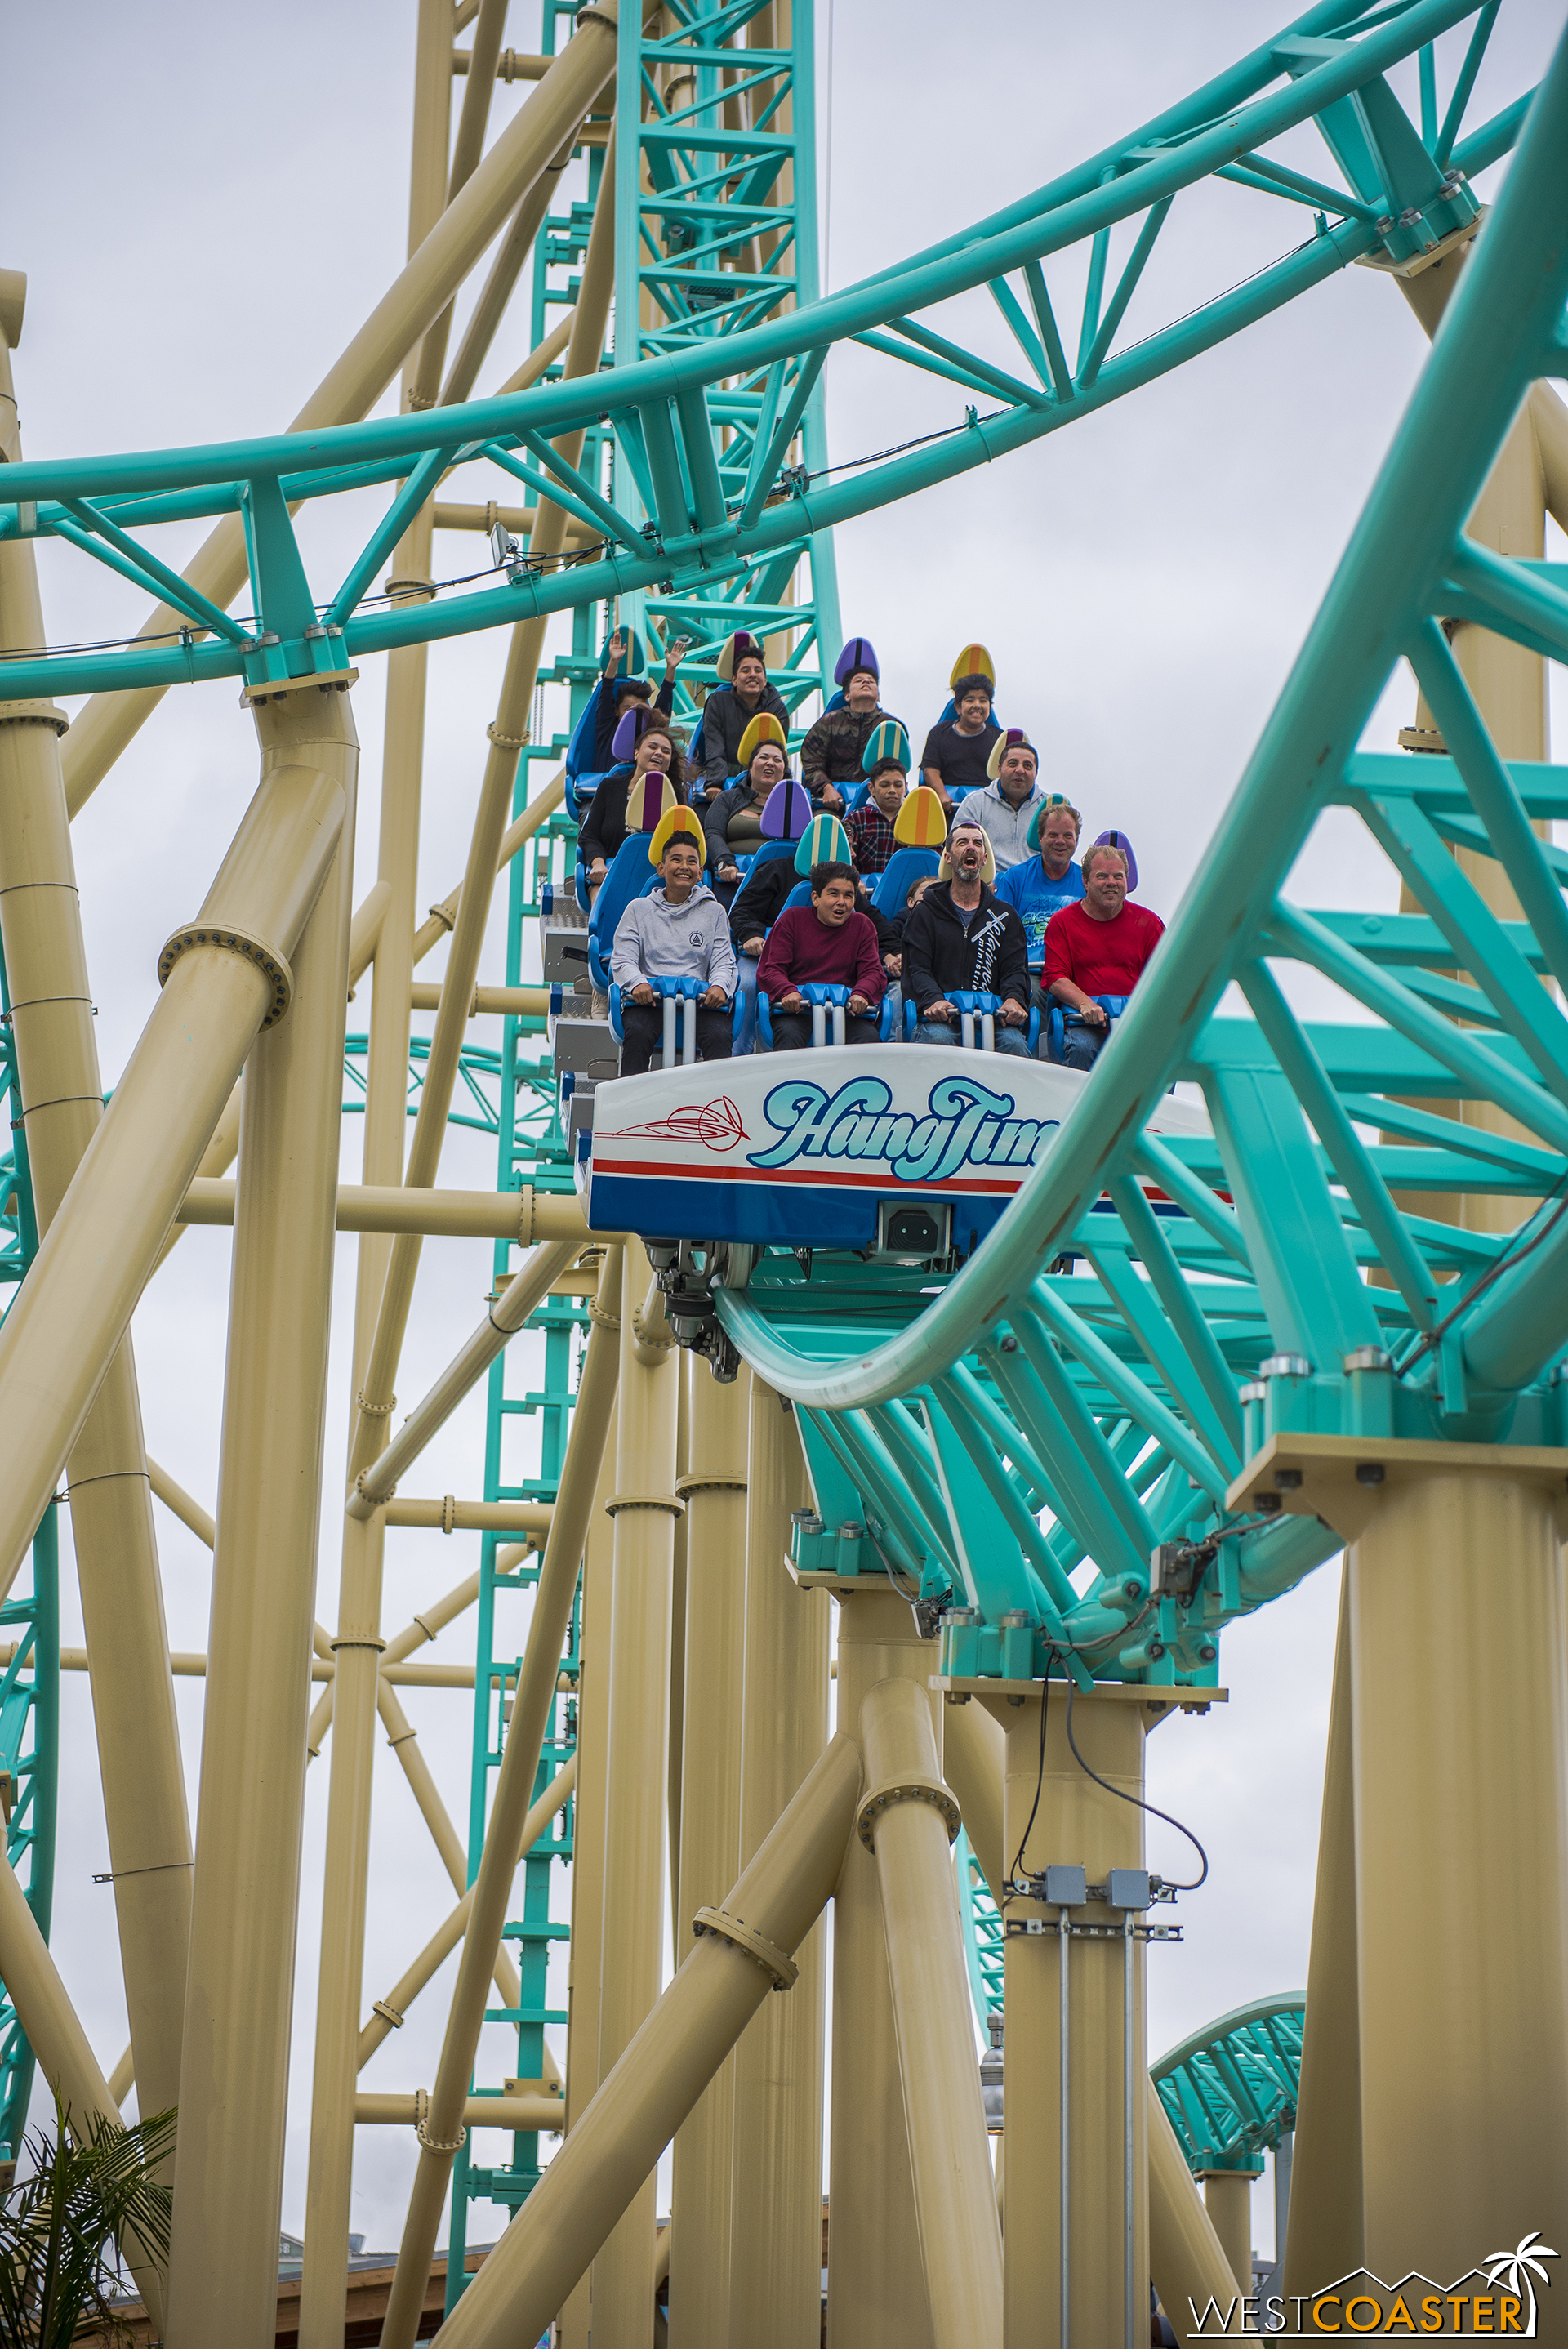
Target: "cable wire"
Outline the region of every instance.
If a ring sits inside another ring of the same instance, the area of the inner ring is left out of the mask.
[[[1172,1891],[1194,1892],[1205,1883],[1211,1868],[1207,1853],[1196,1836],[1180,1821],[1140,1797],[1117,1787],[1102,1777],[1085,1762],[1076,1744],[1073,1733],[1073,1711],[1075,1685],[1069,1679],[1068,1695],[1067,1736],[1074,1759],[1088,1776],[1107,1792],[1176,1828],[1196,1849],[1202,1864],[1200,1877],[1191,1884],[1170,1883]],[[1042,1777],[1043,1774],[1043,1739],[1042,1735]]]

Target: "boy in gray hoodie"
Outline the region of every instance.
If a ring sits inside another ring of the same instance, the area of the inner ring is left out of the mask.
[[[704,1061],[730,1056],[732,1046],[731,1002],[738,968],[726,914],[711,890],[702,884],[702,856],[694,836],[678,831],[669,840],[659,865],[662,885],[627,905],[616,927],[611,957],[611,978],[621,988],[624,1040],[619,1073],[629,1076],[645,1071],[664,1036],[662,1003],[649,979],[663,977],[695,977],[707,982],[696,1013],[697,1050]]]

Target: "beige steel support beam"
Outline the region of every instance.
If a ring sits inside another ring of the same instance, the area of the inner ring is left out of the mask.
[[[471,1690],[475,1684],[475,1671],[472,1665],[450,1664],[387,1663],[384,1660],[381,1676],[390,1687],[405,1686],[429,1689]],[[171,1651],[170,1661],[172,1677],[205,1678],[210,1660],[203,1651]],[[89,1667],[87,1649],[67,1646],[59,1650],[60,1670],[70,1672],[87,1672]],[[334,1661],[318,1657],[310,1665],[309,1677],[313,1682],[325,1684],[329,1692],[336,1675]],[[15,1661],[16,1642],[0,1643],[0,1667]],[[570,1693],[575,1685],[571,1678],[563,1675],[559,1684],[562,1692]],[[314,1755],[319,1745],[308,1748]],[[516,1675],[508,1674],[509,1685]]]
[[[157,1463],[148,1456],[148,1469],[150,1490],[210,1550],[214,1547],[216,1537],[215,1521],[210,1513],[190,1495]]]
[[[449,1495],[439,1498],[416,1497],[390,1501],[377,1512],[387,1526],[459,1531],[502,1531],[543,1537],[547,1535],[552,1522],[552,1505],[538,1503],[464,1501]]]
[[[449,207],[471,177],[480,160],[494,89],[508,0],[480,0],[470,55],[474,71],[466,89],[449,170],[445,202]],[[436,404],[452,316],[452,305],[449,301],[426,333],[413,372],[412,404],[424,409]]]
[[[469,315],[438,402],[441,407],[470,398],[480,371],[498,331],[520,274],[529,258],[560,183],[560,176],[579,149],[581,126],[566,140],[542,177],[524,197],[495,250],[491,264]],[[531,382],[560,355],[570,336],[571,316],[565,315],[524,365],[537,365]],[[569,544],[596,543],[599,534],[591,526],[574,523],[569,533]],[[505,392],[528,387],[513,378],[504,388]]]
[[[1252,2176],[1246,2172],[1204,2172],[1202,2180],[1204,2206],[1238,2293],[1250,2292],[1253,2278],[1252,2226]]]
[[[821,2200],[826,2002],[826,1926],[820,1920],[795,1951],[799,1977],[789,1999],[768,2000],[744,2033],[735,2053],[729,2336],[758,2349],[817,2349],[820,2340]],[[748,1431],[745,1671],[742,1710],[741,1863],[748,1865],[819,1760],[828,1742],[830,1600],[824,1590],[801,1591],[785,1568],[792,1511],[810,1497],[792,1406],[764,1382],[753,1378]]]
[[[478,1016],[508,1016],[545,1017],[550,1009],[550,988],[542,987],[474,987],[466,1017],[470,1020]],[[417,983],[411,988],[411,1009],[439,1011],[445,990],[444,982]]]
[[[118,2102],[101,2071],[25,1896],[8,1862],[0,1857],[0,1976],[45,2078],[78,2123],[95,2116],[122,2127]],[[133,2243],[127,2248],[133,2276],[156,2330],[161,2333],[164,2304],[163,2283],[156,2264]]]
[[[393,1750],[457,1895],[465,1899],[468,1889],[467,1852],[440,1795],[418,1744],[418,1735],[384,1674],[377,1684],[377,1708],[389,1747]],[[516,2007],[521,2002],[521,1982],[518,1970],[503,1942],[498,1942],[491,1973],[503,2007]]]
[[[432,1034],[405,1178],[410,1187],[431,1187],[435,1179],[494,884],[548,624],[543,619],[524,621],[513,628],[479,800],[460,902],[450,944],[441,1005]],[[359,1414],[349,1454],[351,1484],[375,1457],[390,1404],[422,1245],[418,1236],[399,1235],[391,1252],[358,1400]],[[614,283],[614,253],[613,174],[605,172],[583,268],[564,373],[569,378],[598,372]],[[552,503],[543,512],[531,548],[535,555],[558,549],[563,542],[564,513]],[[580,430],[564,436],[558,445],[569,462],[577,462],[583,436]]]
[[[269,754],[257,792],[195,921],[174,933],[160,959],[166,983],[109,1106],[105,1110],[0,1332],[0,1404],[15,1468],[0,1496],[0,1587],[8,1588],[117,1347],[255,1035],[285,1012],[293,985],[288,965],[335,853],[346,810],[342,781],[305,761],[291,764]]]
[[[967,1975],[950,1847],[961,1823],[957,1806],[941,1777],[929,1698],[909,1678],[876,1683],[862,1700],[860,1719],[867,1789],[857,1816],[857,1831],[876,1859],[914,2189],[933,2339],[938,2349],[1002,2343],[1002,2246],[967,1992]]]
[[[521,200],[561,150],[614,72],[618,0],[599,0],[580,14],[573,36],[451,205],[435,221],[401,273],[295,418],[291,429],[304,431],[356,420],[366,414]],[[77,813],[163,695],[161,687],[94,696],[77,719],[65,769],[67,800]],[[247,578],[243,533],[239,517],[226,515],[209,536],[183,575],[212,601],[225,607]],[[181,626],[181,616],[160,604],[142,626],[142,638]]]
[[[614,1519],[607,1509],[614,1495],[618,1423],[606,1449],[583,1559],[577,1754],[578,1791],[574,1806],[567,2042],[568,2132],[585,2110],[600,2085],[600,2006],[609,1735],[610,1636],[613,1597]],[[573,2288],[557,2320],[558,2349],[588,2349],[592,2335],[591,2278],[584,2273]]]
[[[300,2349],[339,2349],[344,2336],[358,2021],[361,2002],[386,1527],[379,1518],[345,1524],[341,1557],[326,1843],[306,2189],[306,2222],[300,2303]],[[428,647],[395,648],[387,663],[377,884],[388,893],[378,936],[367,1042],[362,1167],[366,1185],[400,1185],[404,1168],[412,935],[416,901]],[[441,0],[418,0],[407,236],[409,271],[457,217],[445,207],[451,88],[440,59]],[[391,1244],[380,1235],[366,1234],[357,1252],[351,1391],[360,1391]],[[387,592],[412,598],[428,594],[431,525],[428,502],[416,516],[395,553]],[[403,358],[402,407],[407,413],[413,387],[413,346],[455,289],[453,280],[404,335],[381,379]],[[318,1751],[327,1703],[325,1699],[306,1730],[308,1751]]]
[[[353,915],[349,942],[347,980],[350,998],[375,957],[386,915],[391,901],[390,885],[384,880],[377,880]]]
[[[445,2349],[510,2349],[514,2343],[538,2338],[610,2230],[635,2205],[664,2147],[773,1986],[792,1981],[792,1955],[831,1894],[861,1785],[860,1755],[852,1739],[841,1733],[824,1754],[722,1907],[706,1913],[701,1936],[566,2139],[533,2193],[447,2322]],[[620,2349],[638,2336],[610,2333],[602,2336]],[[651,2225],[645,2251],[651,2281],[655,2256]]]
[[[400,1477],[410,1467],[575,1258],[579,1244],[572,1241],[538,1247],[516,1272],[487,1316],[372,1465],[359,1476],[347,1509],[352,1516],[366,1517],[376,1507],[390,1502]],[[530,1515],[520,1515],[518,1504],[457,1504],[466,1513],[461,1523],[523,1532],[548,1531],[549,1511],[534,1507]],[[392,1509],[389,1524],[427,1522]],[[438,1522],[446,1527],[449,1520],[445,1503]],[[477,1506],[486,1512],[480,1519],[471,1514]],[[399,1504],[402,1510],[428,1504]]]
[[[1353,1721],[1348,1569],[1342,1581],[1322,1804],[1286,2243],[1284,2248],[1285,2289],[1305,2292],[1361,2265],[1364,2255]]]
[[[553,61],[546,55],[510,50],[500,52],[497,54],[482,69],[509,83],[514,80],[539,80]],[[475,60],[480,57],[478,33],[472,50],[455,48],[452,53],[451,70],[454,76],[466,77],[476,69]]]
[[[1457,2243],[1516,2240],[1527,2223],[1555,2244],[1568,2229],[1568,2149],[1560,2123],[1568,2097],[1568,1642],[1562,1545],[1568,1525],[1560,1458],[1492,1447],[1486,1466],[1464,1468],[1433,1446],[1431,1466],[1394,1470],[1365,1511],[1335,1511],[1336,1530],[1347,1537],[1352,1677],[1364,2259],[1378,2273],[1438,2272]],[[1455,1868],[1467,1860],[1485,1889],[1521,1888],[1501,1920],[1496,1898],[1455,1897]],[[1412,1925],[1442,1918],[1442,1963],[1412,1961]]]
[[[439,1630],[477,1600],[480,1578],[477,1572],[421,1614],[387,1643],[381,1655],[380,1669],[395,1686],[412,1674],[411,1685],[454,1685],[445,1675],[469,1667],[408,1666],[403,1661],[426,1640],[434,1640]],[[318,1754],[332,1717],[332,1692],[330,1687],[313,1714],[307,1729],[307,1750],[313,1759]]]
[[[439,1190],[410,1192],[399,1184],[339,1185],[336,1193],[336,1228],[341,1231],[385,1235],[413,1231],[438,1237],[504,1238],[524,1247],[548,1242],[575,1241],[581,1246],[592,1238],[576,1199],[524,1188],[519,1192]],[[196,1176],[190,1185],[178,1212],[182,1224],[232,1225],[237,1188],[232,1181]]]
[[[225,1174],[237,1155],[242,1081],[237,1081],[211,1136],[198,1163],[194,1182],[218,1179]],[[185,1225],[178,1221],[164,1240],[154,1266],[156,1271],[183,1236]]]
[[[616,1389],[615,1332],[596,1320],[584,1359],[550,1536],[542,1562],[514,1707],[502,1754],[452,2000],[382,2333],[382,2349],[413,2349],[454,2154],[461,2141],[460,2110],[472,2073],[494,1951],[500,1943],[528,1801],[555,1694],[559,1669]],[[606,1251],[595,1314],[614,1314],[620,1293],[621,1271],[618,1251]]]
[[[728,1385],[714,1382],[705,1362],[687,1352],[677,1368],[688,1386],[688,1466],[676,1488],[686,1503],[685,1639],[679,1804],[681,1824],[675,1917],[682,1921],[722,1899],[741,1869],[741,1713],[746,1640],[747,1449],[752,1374],[744,1368]],[[672,2297],[687,2349],[727,2349],[731,2340],[729,2291],[734,2058],[727,2058],[675,2137],[671,2209],[680,2230],[671,2248]]]
[[[503,836],[498,857],[498,874],[523,845],[564,802],[564,771],[562,768],[529,802]],[[430,918],[417,930],[413,940],[412,961],[418,965],[455,926],[462,893],[460,885],[429,910]]]
[[[834,1903],[828,2349],[934,2349],[887,1966],[880,1887],[872,1854],[854,1837],[847,1847]],[[921,1639],[908,1601],[891,1587],[842,1597],[838,1640],[840,1719],[858,1723],[863,1700],[874,1685],[898,1674],[923,1692],[933,1668],[934,1645]]]
[[[1152,2080],[1147,2085],[1146,2117],[1148,2146],[1150,2259],[1151,2278],[1179,2341],[1212,2299],[1225,2307],[1232,2296],[1252,2292],[1251,2259],[1244,2280],[1233,2273],[1224,2246],[1191,2175]]]
[[[674,1493],[679,1396],[674,1350],[646,1343],[647,1323],[634,1303],[646,1258],[640,1243],[628,1241],[624,1251],[614,1543],[609,1671],[609,1720],[600,1977],[599,2074],[602,2081],[613,2069],[657,2002],[663,1975],[669,1660],[675,1518],[685,1506]],[[652,2349],[655,2187],[649,2177],[595,2257],[591,2282],[594,2337],[634,2349]]]
[[[436,501],[433,511],[433,522],[436,531],[488,533],[498,521],[507,530],[521,537],[531,536],[537,524],[538,508],[505,506],[496,503],[469,503]],[[599,544],[602,533],[568,516],[567,543]]]
[[[67,1470],[78,1586],[93,1673],[93,1704],[128,2010],[150,2084],[149,2112],[169,2108],[178,2098],[181,2003],[190,1909],[190,1830],[133,1350],[128,1335],[107,1352],[108,1369],[68,1454]],[[0,931],[9,978],[12,1030],[39,1228],[51,1227],[104,1113],[89,982],[58,748],[65,716],[46,702],[0,706]],[[0,545],[0,649],[46,642],[32,542]],[[20,460],[7,331],[0,327],[0,458]],[[8,1421],[5,1449],[13,1466],[23,1431]],[[20,335],[20,300],[6,318],[11,334]],[[41,1508],[19,1534],[29,1542]]]
[[[277,2267],[306,1755],[304,1744],[320,1508],[358,748],[346,696],[312,694],[267,704],[256,713],[263,760],[319,768],[341,789],[346,808],[336,854],[294,960],[295,997],[287,1018],[256,1042],[245,1070],[199,1813],[174,2186],[168,2329],[171,2349],[222,2339],[232,2349],[270,2349],[275,2333]]]
[[[1004,2243],[1004,2342],[1009,2349],[1066,2349],[1067,2341],[1117,2343],[1140,2338],[1148,2323],[1147,2081],[1143,1952],[1125,1940],[1074,1938],[1067,1943],[1068,1983],[1064,2023],[1060,1938],[1048,1932],[1008,1935],[1006,1943],[1005,2135],[1009,2211],[1033,2213],[1032,2224],[1008,2226]],[[1089,1883],[1103,1882],[1110,1867],[1142,1867],[1142,1810],[1096,1784],[1076,1760],[1067,1739],[1067,1697],[1060,1682],[1050,1684],[1042,1752],[1041,1698],[983,1700],[1001,1717],[1007,1737],[1003,1847],[1014,1875],[1037,1873],[1051,1862],[1083,1865]],[[1145,1707],[1119,1687],[1076,1697],[1072,1731],[1084,1762],[1112,1787],[1141,1799]],[[1006,1915],[1060,1927],[1060,1913],[1013,1895]],[[1070,1913],[1070,1923],[1120,1922],[1119,1915],[1095,1906]],[[1068,2054],[1066,2196],[1063,2192],[1063,2040]],[[1128,2118],[1131,2117],[1131,2209],[1128,2209]],[[1126,2054],[1130,1986],[1131,2060]]]
[[[471,2096],[465,2103],[462,2115],[464,2128],[489,2127],[512,2131],[561,2135],[564,2118],[564,2101],[559,2096],[534,2095]],[[355,2098],[356,2126],[386,2126],[417,2127],[428,2109],[428,2091],[418,2091],[409,2094],[381,2094],[359,2092]]]
[[[384,1998],[376,2002],[359,2037],[356,2069],[361,2069],[393,2030],[401,2027],[409,2007],[464,1937],[473,1903],[473,1890],[470,1887],[411,1965]],[[579,1763],[576,1754],[569,1759],[529,1811],[520,1839],[519,1864],[575,1790]],[[553,2076],[556,2069],[546,2047],[545,2075]]]

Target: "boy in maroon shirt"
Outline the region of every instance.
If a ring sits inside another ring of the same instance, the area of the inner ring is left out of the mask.
[[[1128,901],[1127,859],[1122,849],[1096,845],[1082,859],[1084,898],[1061,906],[1048,920],[1045,933],[1044,992],[1062,1005],[1068,1014],[1062,1057],[1066,1065],[1086,1071],[1092,1068],[1110,1032],[1110,1019],[1097,998],[1130,996],[1165,927],[1156,915]]]
[[[846,1042],[878,1041],[877,1012],[885,987],[875,927],[856,906],[856,877],[849,864],[827,861],[813,867],[810,878],[811,905],[782,911],[770,928],[758,970],[758,989],[769,999],[775,1050],[801,1049],[810,1044],[811,1012],[798,990],[804,984],[825,983],[850,987],[845,1035]]]

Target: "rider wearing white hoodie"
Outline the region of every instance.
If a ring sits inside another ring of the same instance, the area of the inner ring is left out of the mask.
[[[611,957],[611,977],[621,990],[624,1040],[620,1072],[624,1077],[643,1072],[662,1040],[663,1017],[658,997],[649,982],[656,978],[692,977],[707,983],[696,1011],[697,1050],[703,1061],[728,1057],[731,1051],[731,1002],[738,967],[726,912],[701,879],[701,854],[691,833],[677,832],[671,837],[660,864],[661,885],[628,905],[616,926]]]

